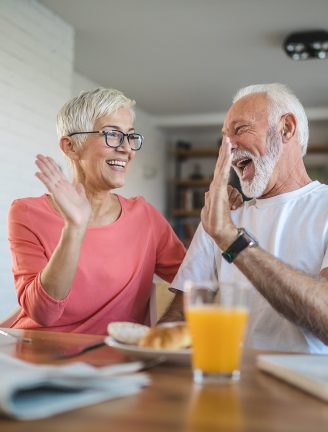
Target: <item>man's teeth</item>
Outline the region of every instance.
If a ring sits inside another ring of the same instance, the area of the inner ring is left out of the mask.
[[[125,167],[127,163],[126,161],[116,160],[109,160],[105,162],[109,165],[123,167],[123,168]]]

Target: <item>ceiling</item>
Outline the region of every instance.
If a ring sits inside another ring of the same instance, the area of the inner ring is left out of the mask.
[[[328,108],[328,60],[293,61],[286,56],[282,48],[282,42],[289,33],[303,30],[328,29],[328,0],[84,0],[39,0],[76,29],[76,47],[75,70],[103,86],[118,88],[137,101],[138,106],[150,113],[163,116],[184,115],[201,115],[226,111],[236,90],[242,86],[252,83],[281,82],[291,87],[306,107]]]

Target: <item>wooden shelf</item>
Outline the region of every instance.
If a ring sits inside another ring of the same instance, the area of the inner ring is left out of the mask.
[[[182,149],[177,149],[173,151],[173,155],[179,157],[193,158],[200,157],[209,157],[218,156],[219,147],[213,147],[211,148],[202,148],[186,150]],[[322,145],[313,145],[309,144],[307,149],[307,153],[314,154],[312,153],[323,154],[328,154],[328,144]]]
[[[193,209],[189,210],[183,209],[173,209],[172,212],[172,216],[177,217],[198,217],[200,216],[201,208],[197,209]]]
[[[204,171],[208,177],[192,179],[182,175],[184,174],[183,168],[185,161],[192,159],[202,167],[204,161],[197,161],[197,159],[211,158],[215,162],[219,153],[219,148],[214,145],[211,147],[205,147],[185,149],[183,148],[176,148],[170,152],[175,163],[175,178],[172,179],[171,184],[173,192],[172,196],[174,201],[173,205],[170,209],[170,215],[177,234],[187,247],[188,246],[196,230],[199,223],[201,211],[204,199],[204,191],[208,189],[212,181],[213,172]]]
[[[202,179],[198,179],[196,180],[188,179],[175,179],[174,182],[175,185],[178,186],[186,187],[209,186],[212,180],[212,178],[206,178]]]
[[[170,154],[175,163],[175,178],[171,179],[170,184],[172,191],[172,202],[169,211],[173,226],[178,236],[185,244],[188,247],[200,219],[201,208],[193,208],[195,205],[200,206],[202,201],[200,197],[204,189],[209,187],[213,178],[209,177],[200,179],[190,179],[183,176],[184,172],[183,167],[187,160],[194,159],[194,163],[198,157],[200,159],[211,158],[216,159],[218,156],[219,148],[214,145],[212,147],[194,148],[187,149],[177,148],[171,151]],[[328,144],[322,145],[309,144],[307,151],[309,157],[309,161],[316,156],[321,159],[323,164],[328,154]],[[198,165],[203,165],[204,161],[197,161]],[[214,173],[203,171],[209,176]]]
[[[313,145],[309,144],[307,150],[307,154],[328,154],[328,144],[324,145]]]
[[[200,149],[202,148],[188,150],[180,149],[176,149],[173,153],[174,156],[179,157],[193,158],[202,157],[210,157],[217,156],[219,151],[218,147],[215,147],[211,148],[206,148]]]

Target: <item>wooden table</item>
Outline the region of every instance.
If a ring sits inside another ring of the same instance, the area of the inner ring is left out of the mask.
[[[202,387],[193,384],[190,367],[184,366],[161,365],[149,371],[152,382],[150,386],[142,390],[139,394],[58,415],[44,420],[22,422],[0,418],[0,432],[52,432],[56,431],[89,432],[111,431],[128,432],[171,432],[175,431],[194,432],[224,431],[225,432],[249,431],[267,432],[276,431],[315,432],[328,431],[328,404],[307,394],[256,369],[255,360],[257,352],[248,350],[244,354],[241,380],[237,383],[226,385],[209,385]],[[32,344],[18,342],[1,347],[0,351],[33,363],[61,363],[82,360],[97,366],[105,365],[126,360],[122,354],[106,346],[97,349],[70,360],[53,361],[53,356],[70,347],[102,340],[100,336],[28,331],[22,332],[15,330],[12,332],[33,338]]]

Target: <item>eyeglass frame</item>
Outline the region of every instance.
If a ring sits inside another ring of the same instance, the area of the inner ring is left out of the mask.
[[[105,142],[107,146],[108,147],[112,148],[116,148],[120,147],[123,143],[124,142],[124,138],[127,137],[130,148],[132,151],[136,151],[140,150],[143,144],[144,140],[144,136],[138,133],[132,132],[134,133],[125,133],[119,130],[113,129],[111,129],[110,132],[117,132],[121,134],[121,138],[119,140],[119,144],[117,145],[112,145],[108,144],[107,137],[109,133],[109,131],[95,131],[75,132],[71,133],[67,135],[67,136],[71,137],[75,135],[84,134],[93,134],[97,133],[103,136],[105,136]],[[130,142],[130,136],[132,135],[136,135],[140,137],[141,137],[141,143],[139,148],[135,149],[131,147]]]

